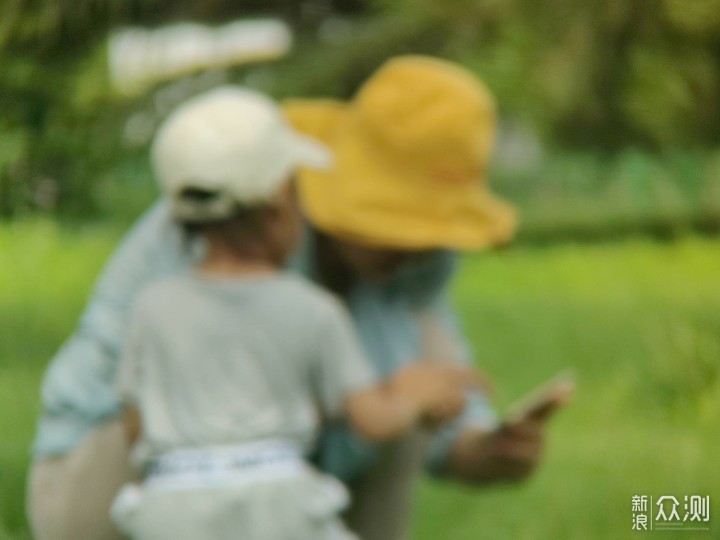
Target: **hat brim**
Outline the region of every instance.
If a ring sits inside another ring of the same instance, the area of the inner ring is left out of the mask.
[[[297,131],[319,140],[332,152],[333,166],[327,170],[301,169],[299,176],[299,189],[301,204],[310,222],[318,228],[330,234],[356,240],[367,245],[411,250],[416,249],[443,248],[475,250],[506,243],[514,236],[519,221],[513,207],[491,194],[485,185],[484,178],[473,178],[458,182],[440,179],[417,164],[399,159],[380,142],[368,135],[344,103],[322,100],[294,100],[283,105],[286,115]]]

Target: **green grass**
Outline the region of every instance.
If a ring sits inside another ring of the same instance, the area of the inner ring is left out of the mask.
[[[0,434],[0,539],[20,540],[27,538],[24,507],[24,488],[30,441],[33,435],[35,418],[39,410],[39,386],[44,367],[52,355],[73,328],[96,275],[120,234],[105,229],[63,230],[51,222],[4,224],[0,230]]]
[[[631,495],[720,495],[720,469],[714,465],[720,442],[720,335],[720,246],[716,241],[689,239],[669,245],[638,241],[582,247],[568,245],[542,249],[524,249],[490,257],[472,257],[465,264],[455,290],[465,326],[477,350],[479,361],[499,382],[499,402],[504,405],[550,375],[566,367],[575,368],[580,380],[576,401],[551,425],[547,457],[537,475],[526,485],[479,490],[431,482],[425,483],[417,506],[416,539],[449,538],[456,540],[484,538],[534,539],[539,538],[631,538]],[[693,533],[683,532],[681,538],[691,538]],[[715,518],[715,536],[720,527]]]
[[[611,539],[631,537],[631,495],[711,495],[713,535],[718,535],[717,499],[720,495],[720,473],[715,454],[720,445],[720,242],[693,237],[665,245],[638,238],[614,244],[517,248],[497,255],[467,257],[454,290],[466,330],[475,347],[479,363],[496,379],[500,409],[561,368],[572,367],[577,371],[580,384],[576,401],[552,422],[546,459],[534,478],[523,485],[478,489],[426,480],[419,493],[413,539]],[[67,229],[43,221],[0,226],[0,467],[0,539],[29,539],[24,517],[24,483],[38,402],[39,383],[46,362],[73,328],[97,273],[122,232],[116,229],[91,227]],[[704,537],[682,532],[682,538]]]

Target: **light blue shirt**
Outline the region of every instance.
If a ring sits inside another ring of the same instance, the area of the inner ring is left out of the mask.
[[[113,388],[118,363],[132,305],[140,290],[157,278],[187,271],[197,259],[198,247],[189,244],[171,218],[167,204],[161,200],[143,216],[126,237],[102,273],[76,331],[53,358],[42,385],[43,408],[33,449],[37,458],[67,453],[102,422],[120,414],[120,405]],[[381,285],[359,284],[351,290],[346,300],[365,351],[379,373],[386,376],[420,355],[420,326],[416,314],[418,310],[430,309],[447,329],[460,339],[457,321],[447,301],[446,289],[454,271],[456,256],[453,252],[439,251],[414,260]],[[319,465],[326,471],[346,480],[356,477],[372,466],[376,449],[342,425],[327,428],[320,444]],[[430,446],[428,464],[432,470],[441,471],[451,443],[462,430],[470,426],[492,428],[496,423],[495,414],[481,394],[473,393],[463,414],[439,432]],[[291,269],[311,279],[316,277],[312,258],[313,248],[309,235],[300,244],[289,265]]]

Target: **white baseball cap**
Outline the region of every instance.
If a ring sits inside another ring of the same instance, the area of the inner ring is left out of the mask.
[[[327,169],[331,164],[331,154],[322,144],[293,130],[283,116],[281,110],[274,102],[260,94],[240,87],[224,86],[188,100],[169,116],[157,132],[151,150],[154,171],[163,191],[170,198],[173,216],[184,221],[202,221],[223,219],[231,216],[238,204],[246,205],[259,204],[271,200],[294,171],[300,167]]]

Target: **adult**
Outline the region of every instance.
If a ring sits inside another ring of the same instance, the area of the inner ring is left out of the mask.
[[[393,378],[418,361],[471,361],[446,297],[458,250],[477,250],[509,241],[515,229],[516,219],[510,207],[491,196],[484,181],[492,145],[496,112],[491,94],[472,74],[449,62],[423,57],[402,57],[389,61],[362,87],[352,102],[296,101],[286,103],[287,116],[296,129],[323,141],[335,154],[331,172],[303,171],[298,180],[300,202],[308,223],[307,234],[290,267],[338,294],[346,302],[367,353],[381,374]],[[139,290],[155,278],[188,269],[202,246],[188,245],[162,201],[149,210],[129,234],[103,272],[77,330],[52,361],[42,386],[43,412],[39,422],[29,489],[29,514],[38,539],[102,540],[116,538],[106,511],[116,489],[132,474],[127,464],[127,450],[117,418],[119,408],[112,384],[130,307]],[[349,524],[366,540],[390,540],[404,538],[413,483],[424,461],[433,472],[473,483],[524,478],[532,471],[541,453],[543,417],[526,418],[510,427],[499,427],[484,394],[468,392],[462,416],[435,433],[418,433],[385,447],[374,447],[342,425],[327,426],[320,445],[318,464],[350,485],[355,499],[348,517]]]

